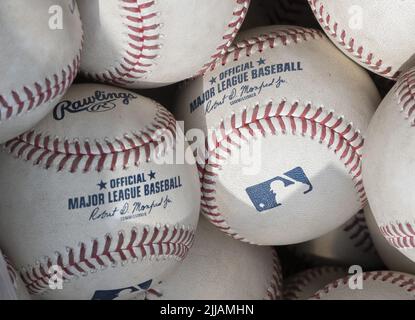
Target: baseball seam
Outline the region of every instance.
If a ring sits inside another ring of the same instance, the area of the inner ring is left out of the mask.
[[[398,71],[394,71],[392,66],[387,66],[382,59],[378,57],[372,52],[368,51],[364,46],[357,43],[357,40],[349,36],[347,32],[337,21],[333,21],[331,14],[327,12],[325,6],[318,2],[321,0],[308,0],[312,10],[323,29],[326,30],[328,35],[333,38],[336,43],[373,71],[383,76],[395,79],[399,76],[400,72]]]
[[[364,215],[363,210],[361,210],[351,219],[343,226],[343,231],[346,232],[349,238],[354,244],[355,248],[360,248],[364,253],[375,252],[373,243],[370,234],[369,230],[366,224],[366,221]]]
[[[144,78],[150,71],[154,64],[154,60],[158,57],[158,52],[161,46],[160,39],[160,24],[154,21],[160,14],[155,11],[156,1],[151,0],[139,3],[140,0],[119,0],[120,4],[120,13],[126,32],[127,39],[126,46],[121,54],[120,60],[112,67],[101,73],[91,73],[85,72],[85,76],[92,78],[101,82],[119,85],[125,85],[133,83],[136,79]]]
[[[236,0],[237,5],[233,13],[233,18],[228,25],[228,29],[225,33],[225,35],[221,38],[225,41],[216,48],[216,52],[211,56],[211,60],[203,66],[201,70],[198,73],[198,75],[202,75],[214,65],[217,60],[224,56],[226,52],[231,45],[237,34],[244,20],[250,4],[250,0]]]
[[[161,24],[154,20],[161,15],[156,10],[156,1],[150,0],[140,4],[138,0],[119,0],[122,14],[122,18],[127,31],[127,41],[126,48],[123,50],[121,60],[118,64],[101,73],[91,73],[85,72],[85,76],[106,83],[110,83],[123,86],[131,84],[140,79],[144,80],[148,75],[155,64],[155,60],[159,57],[159,51],[162,45],[161,40],[162,35],[160,32]],[[232,15],[232,19],[228,25],[228,29],[223,37],[224,43],[221,43],[216,49],[217,51],[211,56],[211,60],[203,66],[199,73],[200,74],[204,73],[211,65],[215,60],[223,55],[225,51],[231,44],[241,26],[249,6],[250,0],[235,0],[237,5]]]
[[[145,226],[140,230],[133,228],[127,232],[123,231],[119,231],[116,236],[107,233],[103,239],[92,239],[89,247],[85,242],[80,242],[77,248],[73,248],[67,247],[65,252],[56,252],[54,257],[44,257],[43,262],[37,261],[35,265],[30,265],[20,270],[20,274],[30,294],[41,294],[49,289],[49,281],[53,275],[47,271],[54,265],[60,267],[62,271],[62,281],[69,282],[73,279],[93,273],[104,270],[110,266],[115,268],[120,264],[123,266],[130,261],[134,263],[140,260],[157,258],[166,259],[171,258],[181,260],[187,255],[189,249],[192,245],[194,238],[194,233],[191,227],[181,226],[174,226],[173,228],[168,225],[157,225],[153,227]]]
[[[399,79],[394,89],[396,95],[398,99],[398,104],[400,107],[400,111],[404,116],[405,120],[409,121],[411,127],[415,127],[415,70],[410,70]],[[401,249],[415,248],[415,224],[408,221],[403,222],[399,221],[394,221],[379,226],[379,230],[392,246],[398,249],[403,250]]]
[[[44,80],[40,80],[31,85],[25,85],[20,88],[13,90],[8,94],[0,93],[0,122],[16,117],[34,110],[41,105],[50,101],[59,96],[63,95],[72,83],[76,76],[80,67],[80,58],[81,50],[79,50],[78,54],[73,58],[72,63],[68,65],[60,71],[50,76],[46,76]]]
[[[412,223],[407,222],[407,223],[396,222],[394,223],[390,223],[383,225],[379,226],[380,231],[389,243],[393,246],[398,249],[402,249],[415,248],[415,228]]]
[[[14,287],[17,288],[17,275],[16,271],[12,265],[10,260],[9,260],[8,256],[7,256],[3,254],[4,261],[6,262],[6,267],[11,281]],[[1,251],[0,253],[1,255]]]
[[[415,280],[409,276],[391,271],[375,271],[371,272],[365,272],[363,275],[363,281],[377,281],[386,282],[397,286],[401,288],[409,293],[414,294],[415,290]],[[348,285],[348,281],[353,276],[348,276],[337,280],[327,285],[322,289],[315,293],[311,300],[319,300],[325,295],[342,285]]]
[[[282,271],[281,264],[279,258],[275,249],[273,247],[273,259],[272,257],[273,263],[273,273],[272,271],[271,281],[266,291],[266,296],[263,300],[278,300],[282,299],[282,294],[281,290],[282,286]]]
[[[317,279],[325,274],[334,274],[342,272],[345,273],[347,272],[341,267],[329,266],[323,266],[325,267],[320,267],[309,269],[300,273],[296,275],[285,283],[284,284],[284,299],[289,300],[299,300],[299,295],[313,280]]]
[[[352,177],[356,191],[363,207],[367,200],[361,177],[361,150],[363,146],[364,140],[359,130],[354,129],[352,123],[346,123],[343,116],[336,116],[333,111],[325,110],[322,106],[315,108],[310,102],[302,106],[299,100],[289,103],[284,99],[277,103],[271,101],[261,108],[257,103],[251,110],[246,108],[239,114],[232,113],[231,117],[221,121],[217,128],[210,133],[207,139],[208,153],[203,165],[198,164],[199,175],[202,183],[202,200],[201,205],[202,211],[215,226],[236,239],[255,244],[239,235],[230,227],[221,213],[216,202],[216,181],[222,166],[235,148],[241,148],[242,144],[251,139],[255,139],[268,134],[273,135],[300,134],[304,137],[309,136],[313,141],[317,138],[320,143],[326,145],[328,149],[339,155],[340,160],[344,162],[345,167],[349,169],[349,173]],[[221,65],[226,65],[228,60],[237,61],[242,54],[249,56],[257,51],[261,52],[267,49],[271,49],[278,45],[286,46],[291,43],[296,43],[312,39],[323,38],[322,32],[310,29],[292,27],[272,33],[243,41],[230,48],[229,52],[222,58]]]
[[[396,84],[395,93],[398,98],[398,103],[401,107],[400,112],[404,114],[406,120],[410,122],[411,126],[415,126],[415,113],[414,115],[415,107],[415,70],[411,70],[403,75],[399,80],[397,86]]]
[[[139,132],[133,131],[117,138],[91,141],[87,139],[75,139],[71,141],[32,130],[17,137],[6,143],[3,148],[13,156],[19,158],[46,169],[56,166],[56,171],[68,171],[72,173],[82,170],[84,173],[93,170],[100,172],[106,168],[113,171],[120,167],[126,169],[132,165],[137,166],[141,163],[151,161],[151,157],[156,156],[162,151],[173,145],[176,134],[176,122],[172,115],[158,104],[157,111],[152,123]]]

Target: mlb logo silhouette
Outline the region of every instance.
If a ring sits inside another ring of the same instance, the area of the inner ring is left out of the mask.
[[[302,194],[307,194],[313,190],[313,186],[309,180],[301,167],[297,167],[281,175],[256,185],[246,188],[246,191],[250,199],[258,212],[263,212],[282,205],[282,203],[277,199],[281,199],[281,194],[284,193],[284,189],[288,188],[291,186],[299,183],[304,185],[306,187]]]
[[[102,290],[96,291],[91,300],[121,300],[132,299],[136,297],[141,293],[143,293],[149,289],[153,281],[151,280],[145,282],[134,287],[134,286],[111,290]]]

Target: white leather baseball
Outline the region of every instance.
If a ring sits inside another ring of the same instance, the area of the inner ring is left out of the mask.
[[[282,274],[279,260],[274,249],[270,247],[259,247],[242,243],[228,237],[219,231],[202,216],[199,222],[195,237],[195,243],[188,256],[175,273],[146,294],[149,300],[179,300],[183,299],[204,300],[241,300],[280,299],[282,294]]]
[[[8,258],[0,251],[0,300],[30,300],[30,297],[27,291],[23,282]]]
[[[411,187],[414,181],[413,168],[413,161],[415,154],[414,126],[415,122],[414,114],[415,104],[414,86],[415,78],[415,68],[400,77],[398,82],[385,98],[377,110],[370,124],[367,135],[366,153],[363,169],[364,183],[372,211],[379,228],[386,239],[415,263],[415,191]]]
[[[365,0],[308,0],[311,7],[318,21],[329,37],[345,54],[364,67],[382,76],[394,79],[402,72],[407,70],[415,64],[415,39],[412,34],[415,27],[415,1]]]
[[[187,82],[178,98],[177,109],[178,120],[184,120],[187,129],[196,128],[202,129],[207,135],[208,152],[198,168],[202,184],[202,212],[222,230],[236,238],[247,242],[265,245],[282,245],[303,242],[316,238],[340,226],[357,213],[366,199],[362,184],[360,166],[364,133],[379,99],[377,90],[365,71],[345,57],[319,31],[297,27],[281,26],[252,29],[240,35],[238,43],[231,47],[227,55],[202,77]],[[199,161],[205,154],[199,152]],[[254,150],[245,153],[239,150]]]
[[[371,270],[382,267],[383,264],[377,253],[371,237],[370,232],[366,223],[364,214],[362,210],[340,227],[316,239],[288,247],[299,257],[304,259],[314,265],[340,265],[344,266],[359,265],[365,270]]]
[[[81,69],[86,75],[97,80],[132,88],[157,87],[180,81],[206,71],[231,43],[242,23],[248,8],[250,0],[173,0],[165,1],[143,0],[78,0],[85,33],[85,47],[82,54]]]
[[[315,294],[311,299],[314,300],[415,300],[415,276],[403,273],[391,271],[374,271],[372,272],[366,272],[362,274],[362,289],[351,288],[349,282],[355,284],[356,274],[351,280],[351,276],[336,280],[317,292]]]
[[[284,281],[284,291],[283,295],[285,300],[306,300],[312,297],[314,293],[333,281],[346,276],[348,271],[340,267],[328,266],[323,266],[321,267],[317,267],[303,271],[290,277]]]
[[[389,243],[382,234],[376,222],[372,212],[369,205],[365,205],[364,212],[368,228],[369,228],[373,242],[379,255],[384,263],[390,270],[394,270],[411,274],[415,274],[415,262],[412,261],[404,255],[396,248]]]
[[[38,298],[55,299],[114,299],[126,294],[133,296],[148,288],[150,284],[170,270],[185,257],[193,241],[193,234],[198,220],[200,195],[196,167],[190,164],[171,164],[167,161],[175,152],[175,120],[167,110],[153,101],[126,90],[100,85],[73,85],[61,102],[55,105],[54,110],[33,129],[5,144],[0,152],[0,176],[11,183],[3,187],[0,198],[0,242],[16,265],[30,293]],[[64,281],[62,290],[49,290],[51,264],[61,267]]]
[[[79,69],[82,38],[81,22],[75,0],[47,0],[37,1],[15,0],[2,0],[0,4],[0,40],[2,44],[0,52],[0,72],[1,76],[0,91],[0,144],[31,128],[46,115],[71,84]],[[62,19],[62,29],[55,29],[55,19]]]

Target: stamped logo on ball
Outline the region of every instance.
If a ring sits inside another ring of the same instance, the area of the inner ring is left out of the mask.
[[[209,113],[221,107],[226,104],[234,105],[261,95],[264,90],[269,89],[277,89],[287,84],[288,82],[284,75],[286,73],[303,71],[303,66],[301,61],[284,61],[277,63],[268,62],[264,57],[240,64],[230,68],[226,69],[217,75],[212,76],[209,82],[211,87],[202,94],[194,99],[190,104],[190,113],[196,111],[199,107],[203,105],[205,114]]]
[[[102,180],[91,186],[91,192],[82,195],[71,197],[67,199],[67,207],[70,212],[77,212],[81,209],[90,209],[88,221],[104,220],[114,218],[123,221],[150,215],[153,211],[166,210],[173,202],[173,197],[169,194],[172,190],[182,188],[182,184],[180,175],[158,179],[156,176],[157,172],[152,170],[146,173],[139,173],[132,175],[116,178],[109,180]],[[159,197],[153,198],[149,200],[145,198],[153,195],[163,194]],[[97,191],[93,190],[95,188],[99,189]]]
[[[117,106],[117,102],[119,102],[123,105],[128,105],[131,100],[137,99],[137,96],[131,93],[127,92],[112,92],[98,91],[98,90],[92,95],[84,98],[80,100],[71,101],[67,100],[62,101],[56,105],[53,111],[53,116],[55,120],[63,120],[67,113],[76,113],[84,111],[91,112],[105,112],[113,109]]]
[[[310,181],[301,167],[297,167],[285,173],[281,176],[277,176],[271,179],[253,186],[246,188],[246,191],[253,204],[258,212],[266,211],[284,204],[278,200],[284,198],[282,195],[286,193],[289,188],[297,184],[304,184],[304,189],[303,194],[305,195],[313,190],[313,187]]]
[[[153,281],[149,280],[135,286],[127,287],[118,289],[110,290],[97,290],[91,300],[126,300],[135,298],[139,295],[144,293],[150,288]]]

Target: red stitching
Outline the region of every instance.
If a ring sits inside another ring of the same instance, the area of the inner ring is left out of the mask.
[[[393,73],[393,66],[386,66],[382,59],[377,58],[373,52],[365,52],[365,48],[357,43],[356,39],[348,37],[346,30],[341,28],[338,22],[332,20],[330,13],[325,12],[325,8],[323,4],[318,5],[319,0],[308,0],[309,3],[316,17],[323,29],[327,31],[327,34],[331,36],[337,43],[361,62],[373,71],[381,75],[386,76],[392,79],[396,79],[399,75],[400,71]]]
[[[406,73],[399,79],[398,83],[395,88],[395,92],[398,97],[398,102],[401,106],[401,112],[404,113],[405,117],[411,124],[411,126],[415,126],[415,113],[414,115],[415,107],[415,68]]]
[[[54,265],[59,266],[63,271],[63,281],[69,281],[80,276],[85,276],[90,272],[96,272],[104,269],[110,266],[114,267],[129,261],[135,262],[141,259],[149,258],[153,256],[171,257],[180,260],[184,259],[193,243],[194,239],[194,232],[188,227],[177,227],[171,228],[167,226],[155,227],[151,228],[147,226],[140,230],[134,228],[127,232],[119,232],[114,238],[108,234],[101,241],[97,239],[93,239],[90,246],[83,242],[79,244],[79,248],[67,248],[66,252],[62,253],[58,252],[54,258],[50,257],[45,257],[43,263],[40,262],[34,265],[21,269],[20,274],[30,294],[39,294],[43,293],[49,289],[49,280],[51,276],[48,273],[49,268]]]
[[[128,39],[127,47],[119,64],[113,68],[102,73],[85,73],[86,76],[97,80],[101,82],[122,85],[132,84],[136,80],[141,78],[148,73],[154,63],[153,61],[157,58],[157,53],[160,47],[159,41],[160,37],[158,31],[160,24],[155,23],[151,20],[158,15],[154,10],[156,2],[153,0],[141,3],[137,0],[119,0],[122,12],[122,17],[126,26]]]
[[[363,277],[364,281],[376,281],[387,282],[395,285],[412,294],[415,293],[415,278],[409,275],[403,274],[398,272],[388,271],[375,271],[371,272],[364,272]],[[337,288],[341,285],[347,285],[349,280],[353,276],[348,276],[337,280],[329,284],[322,289],[315,293],[312,299],[318,300],[322,298],[326,294],[330,293],[330,291]]]
[[[279,46],[286,46],[292,43],[298,43],[302,41],[306,41],[312,39],[323,39],[324,37],[323,33],[317,30],[292,26],[294,27],[287,27],[255,37],[241,41],[231,46],[227,51],[227,53],[210,66],[209,71],[213,71],[220,66],[224,66],[231,61],[236,61],[240,59],[242,55],[249,56],[256,52],[261,52],[267,49],[272,49]]]
[[[351,219],[344,225],[343,230],[348,233],[349,239],[353,241],[356,248],[361,248],[363,252],[367,253],[368,252],[375,252],[373,243],[370,234],[369,230],[367,226],[363,211],[362,209]]]
[[[394,88],[395,93],[398,98],[398,103],[401,107],[399,111],[404,114],[405,119],[409,121],[413,128],[415,125],[415,69],[412,69],[403,75],[398,81],[398,82]],[[413,223],[409,222],[403,222],[395,221],[397,222],[392,222],[379,226],[380,231],[392,246],[398,249],[415,248],[415,227]]]
[[[342,273],[346,274],[346,270],[342,267],[330,266],[325,266],[323,267],[318,267],[306,270],[294,276],[290,279],[284,284],[284,299],[289,300],[295,300],[299,299],[299,295],[303,290],[306,287],[314,280],[326,274],[334,273]]]
[[[9,259],[6,255],[3,254],[4,262],[5,260],[7,270],[11,281],[15,288],[16,286],[17,288],[17,275],[16,271],[12,265],[11,261]],[[0,254],[2,254],[1,252],[0,250]]]
[[[250,0],[236,0],[237,7],[235,9],[233,13],[233,19],[228,25],[229,29],[227,30],[225,34],[222,38],[224,42],[218,46],[215,53],[211,56],[211,60],[203,66],[201,70],[198,73],[198,75],[203,75],[207,71],[214,65],[217,60],[224,56],[226,52],[231,45],[239,30],[244,20],[250,4]]]
[[[77,74],[80,67],[80,57],[81,49],[79,52],[73,60],[71,64],[69,64],[59,73],[54,74],[49,77],[45,77],[44,81],[38,81],[31,85],[26,85],[21,88],[13,90],[8,94],[0,94],[0,122],[22,114],[24,112],[28,112],[54,99],[58,96],[63,95],[72,83]]]
[[[85,73],[86,76],[101,82],[119,85],[126,85],[134,83],[138,79],[144,78],[148,73],[154,64],[154,60],[158,57],[158,52],[161,44],[159,43],[160,37],[159,30],[160,24],[151,21],[158,13],[154,11],[156,4],[155,0],[150,0],[141,4],[136,0],[119,0],[124,14],[123,18],[128,31],[128,44],[119,65],[102,73]],[[199,74],[205,72],[216,59],[220,57],[231,44],[239,29],[243,21],[248,8],[250,0],[236,0],[237,6],[233,13],[233,19],[228,26],[230,28],[223,37],[224,43],[218,46],[216,53],[211,56],[211,61],[205,64]]]
[[[172,146],[176,135],[176,122],[170,112],[158,105],[156,115],[152,123],[139,133],[133,132],[126,134],[121,138],[114,138],[113,140],[95,141],[90,141],[86,138],[84,141],[74,140],[73,141],[65,140],[42,133],[37,133],[34,129],[23,134],[7,142],[4,146],[5,150],[15,157],[20,158],[26,161],[31,161],[33,165],[40,165],[49,170],[54,165],[57,171],[67,170],[72,173],[81,170],[84,172],[95,170],[99,172],[105,169],[115,170],[118,167],[125,169],[130,165],[138,166],[140,163],[148,161],[158,146],[160,150],[166,150],[168,146]]]
[[[398,249],[415,248],[415,228],[410,222],[404,223],[397,222],[395,223],[389,223],[385,225],[382,225],[379,227],[380,231],[390,244]]]
[[[279,300],[283,298],[283,295],[281,291],[282,285],[282,271],[281,264],[279,258],[275,249],[273,249],[273,271],[271,281],[268,288],[267,287],[267,291],[265,299],[268,300]]]

